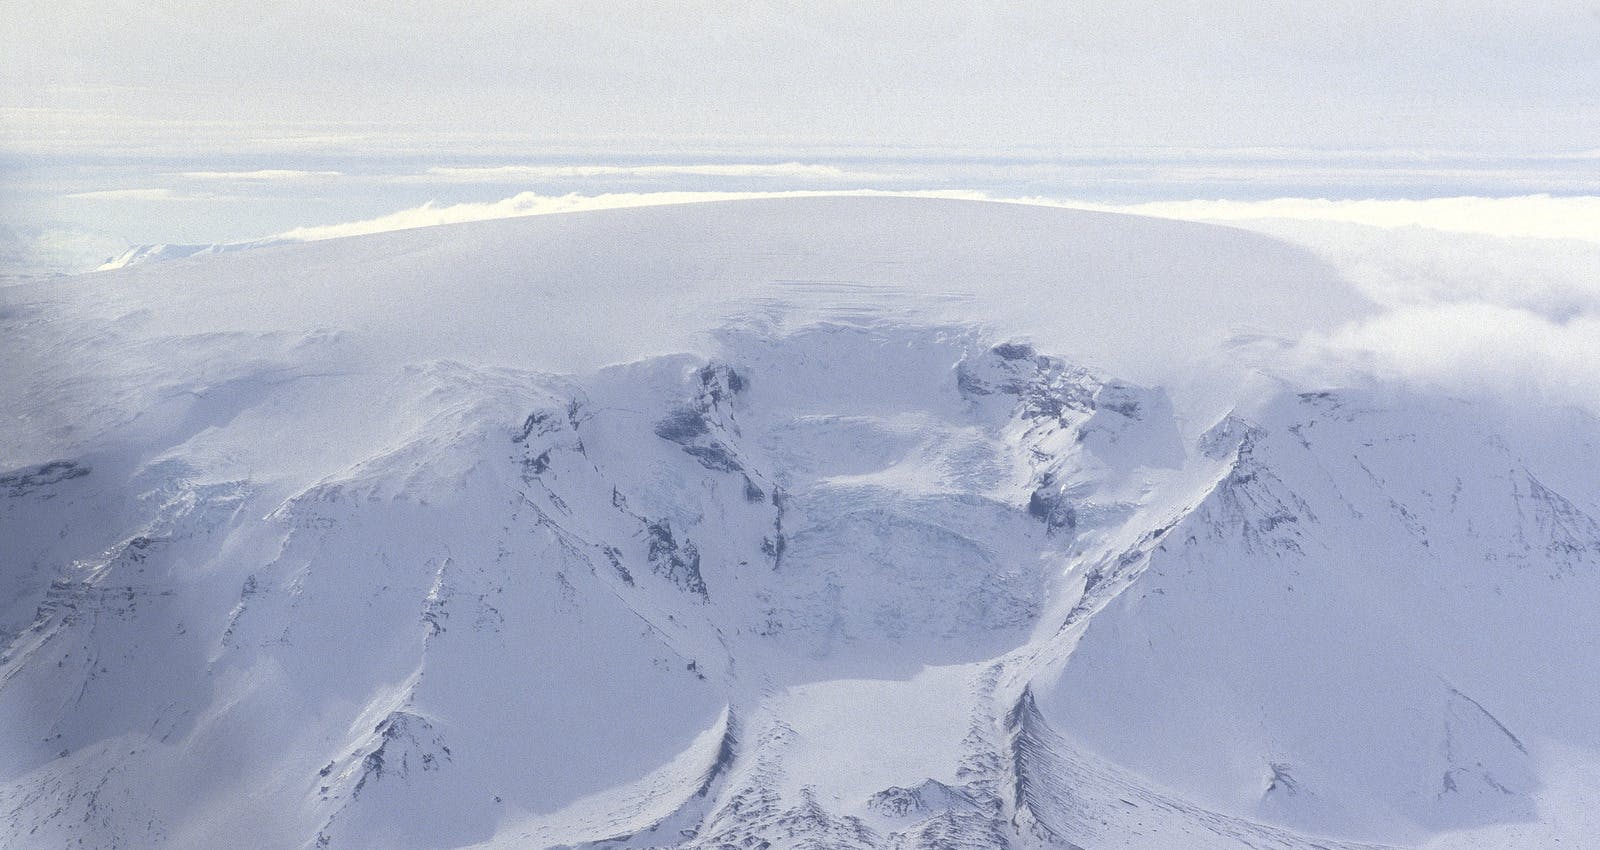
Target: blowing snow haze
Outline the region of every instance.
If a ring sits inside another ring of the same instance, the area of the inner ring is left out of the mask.
[[[138,4],[10,3],[0,41],[0,678],[0,846],[775,850],[1335,850],[1583,847],[1600,842],[1600,207],[1599,12],[1593,4],[1173,4],[742,7],[467,3],[439,9],[293,2],[248,9],[165,1]]]

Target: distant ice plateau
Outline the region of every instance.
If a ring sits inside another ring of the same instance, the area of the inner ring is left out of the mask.
[[[1600,427],[1584,383],[1551,371],[1589,343],[1527,357],[1519,386],[1394,365],[1354,344],[1410,310],[1473,299],[1581,334],[1594,303],[1588,249],[1458,237],[1499,271],[1539,267],[1543,289],[1509,289],[1441,261],[1451,243],[1297,227],[1276,236],[1214,225],[1050,207],[905,197],[808,197],[569,212],[256,247],[0,287],[0,709],[0,846],[407,848],[1307,848],[1585,846],[1600,832]],[[1454,289],[1405,270],[1450,274]]]

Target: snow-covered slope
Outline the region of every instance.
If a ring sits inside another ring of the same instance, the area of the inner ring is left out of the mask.
[[[1264,353],[1370,313],[1374,306],[1308,253],[1257,234],[1153,219],[957,201],[823,197],[578,213],[271,247],[0,290],[6,419],[0,423],[0,845],[112,846],[881,848],[1518,846],[1593,838],[1581,800],[1600,767],[1600,496],[1595,419],[1394,387],[1324,388],[1258,372]]]

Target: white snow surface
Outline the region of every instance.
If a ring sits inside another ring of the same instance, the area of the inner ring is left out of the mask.
[[[1122,215],[956,200],[856,197],[740,201],[549,215],[216,253],[0,290],[0,777],[0,847],[1170,848],[1543,847],[1600,843],[1591,805],[1600,763],[1600,427],[1591,413],[1368,378],[1335,385],[1274,365],[1275,354],[1378,313],[1372,292],[1303,247],[1232,228]]]

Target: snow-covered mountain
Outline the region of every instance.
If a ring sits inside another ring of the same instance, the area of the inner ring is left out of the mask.
[[[8,847],[1179,848],[1532,847],[1600,840],[1590,806],[1600,773],[1600,427],[1592,415],[1372,380],[1327,385],[1274,366],[1274,353],[1379,309],[1313,253],[1264,236],[1207,225],[1018,205],[884,198],[810,198],[571,213],[266,248],[0,289],[0,384],[10,414],[0,422],[0,844]]]

